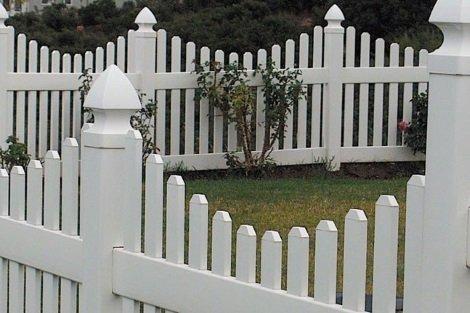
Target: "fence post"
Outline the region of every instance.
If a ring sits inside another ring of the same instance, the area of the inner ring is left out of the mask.
[[[10,44],[11,46],[10,37],[11,27],[5,26],[5,21],[9,18],[9,14],[2,4],[0,2],[0,148],[6,148],[6,140],[10,134],[10,131],[8,125],[11,123],[7,120],[14,118],[9,115],[7,91],[6,88],[6,75],[13,61],[13,56],[10,52]]]
[[[131,115],[141,107],[140,101],[134,87],[117,66],[113,65],[103,72],[93,85],[85,102],[84,106],[92,109],[95,120],[94,124],[88,125],[82,134],[81,175],[81,233],[84,243],[84,251],[85,255],[82,305],[80,307],[83,313],[93,312],[110,313],[121,312],[121,301],[112,293],[112,257],[113,247],[123,247],[124,211],[128,205],[127,200],[128,184],[126,154],[126,135],[131,128],[129,121]]]
[[[331,170],[335,171],[339,170],[341,161],[340,149],[341,145],[341,131],[343,89],[341,78],[341,74],[343,66],[344,34],[344,29],[340,23],[344,20],[344,16],[338,5],[333,5],[325,15],[325,19],[328,23],[324,30],[325,34],[325,56],[324,65],[328,72],[328,81],[325,87],[325,97],[323,113],[324,113],[323,124],[323,145],[326,149],[327,162],[331,163]]]
[[[422,299],[419,313],[441,313],[470,312],[470,270],[466,264],[468,227],[467,223],[470,185],[470,106],[468,102],[470,95],[470,43],[468,39],[470,35],[470,8],[468,1],[450,0],[438,0],[429,20],[440,28],[444,36],[443,45],[429,56],[429,69],[430,75],[427,149],[426,156],[426,177],[423,232]]]
[[[143,104],[155,100],[155,86],[154,77],[156,70],[155,64],[156,46],[156,33],[153,29],[153,27],[157,22],[155,17],[151,11],[145,6],[136,17],[135,22],[139,27],[134,33],[132,44],[134,44],[134,52],[132,56],[135,59],[130,63],[134,66],[129,70],[140,74],[140,91],[143,95]],[[154,138],[155,124],[155,118],[149,132],[151,133]]]

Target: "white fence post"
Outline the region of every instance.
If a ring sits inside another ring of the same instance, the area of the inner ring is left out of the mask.
[[[470,7],[467,1],[447,0],[438,0],[429,19],[442,30],[444,37],[443,45],[429,56],[430,81],[428,126],[424,224],[423,240],[424,244],[422,273],[423,277],[422,290],[423,296],[419,312],[433,313],[470,312],[470,269],[466,265],[468,227],[467,223],[470,185],[470,145],[468,139],[470,135],[470,107],[468,101],[470,94],[470,43],[468,39],[470,35],[469,21]]]
[[[130,116],[141,107],[137,93],[131,83],[116,66],[112,65],[96,80],[87,97],[84,106],[92,109],[96,122],[83,131],[82,138],[81,187],[81,233],[84,243],[84,257],[83,302],[80,306],[81,312],[95,312],[110,313],[121,312],[121,302],[118,297],[113,294],[112,283],[112,256],[113,248],[123,245],[124,211],[128,205],[126,197],[128,184],[126,174],[126,135],[131,128],[129,122]]]
[[[133,34],[133,40],[129,43],[134,45],[133,49],[134,49],[132,56],[134,59],[129,63],[134,65],[129,70],[129,72],[135,72],[140,74],[140,91],[143,95],[143,103],[155,100],[154,74],[156,70],[155,66],[156,44],[156,33],[153,29],[153,27],[157,22],[155,17],[151,11],[145,6],[136,17],[135,22],[139,27]],[[155,125],[153,123],[151,133],[153,134]]]
[[[12,31],[11,27],[5,26],[5,22],[9,17],[8,13],[2,4],[0,4],[0,148],[7,148],[6,140],[10,134],[11,135],[8,125],[10,124],[9,119],[11,120],[14,117],[9,115],[8,100],[6,87],[6,74],[10,69],[10,65],[13,64],[13,55],[10,50],[10,45],[14,44],[10,42],[10,32]]]
[[[340,149],[341,145],[342,117],[342,112],[343,88],[341,78],[341,73],[343,66],[344,34],[344,29],[341,24],[345,17],[337,5],[333,5],[326,14],[325,19],[328,23],[324,30],[325,34],[325,66],[328,71],[328,82],[325,87],[324,111],[323,126],[323,145],[327,151],[327,161],[331,163],[331,170],[339,170],[341,161]]]

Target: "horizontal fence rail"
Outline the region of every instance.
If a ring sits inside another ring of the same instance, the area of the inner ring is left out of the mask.
[[[255,55],[249,52],[240,55],[196,46],[193,42],[184,43],[176,36],[169,39],[165,30],[153,31],[153,16],[146,14],[135,20],[140,27],[96,50],[80,55],[61,54],[26,38],[24,34],[15,35],[13,27],[0,26],[0,57],[4,65],[0,69],[1,124],[0,140],[4,148],[7,136],[12,135],[28,145],[28,152],[35,158],[43,158],[48,149],[60,150],[60,142],[68,137],[75,137],[80,142],[80,128],[87,120],[82,104],[79,76],[87,69],[95,81],[103,70],[113,64],[119,67],[143,97],[143,103],[155,100],[157,104],[157,117],[151,122],[152,138],[168,166],[179,166],[189,170],[198,170],[226,168],[224,153],[240,150],[237,132],[233,123],[227,123],[216,108],[206,100],[196,101],[194,97],[197,81],[194,62],[216,61],[225,64],[236,62],[248,71],[249,85],[256,89],[256,114],[252,117],[256,128],[252,149],[256,151],[261,149],[264,136],[264,99],[262,91],[263,83],[259,74],[253,75],[258,66],[264,67],[269,57],[279,68],[300,69],[306,97],[296,104],[287,119],[287,127],[281,146],[276,143],[273,158],[282,165],[321,163],[332,160],[336,168],[341,163],[352,162],[414,161],[423,159],[423,155],[415,155],[405,147],[397,124],[401,121],[413,123],[411,97],[426,90],[429,77],[427,66],[427,50],[416,52],[411,48],[401,49],[396,43],[386,47],[383,39],[372,40],[368,33],[357,34],[354,27],[344,28],[334,23],[336,17],[326,17],[330,25],[324,28],[316,26],[312,35],[301,34],[298,41],[289,40],[283,45],[275,45],[269,50],[260,49]],[[374,157],[368,157],[363,148],[374,147]]]

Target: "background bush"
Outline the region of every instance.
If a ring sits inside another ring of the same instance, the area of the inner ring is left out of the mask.
[[[389,0],[385,1],[371,0],[350,1],[346,0],[217,0],[142,0],[127,3],[121,8],[117,8],[112,0],[99,0],[81,9],[67,8],[61,4],[45,7],[42,14],[30,13],[16,15],[7,22],[19,32],[25,33],[30,39],[36,39],[39,43],[64,52],[81,53],[87,50],[93,50],[98,46],[103,46],[109,41],[113,41],[119,35],[125,35],[129,28],[137,28],[133,21],[142,7],[147,6],[156,14],[159,28],[164,28],[172,35],[178,35],[185,41],[193,41],[199,46],[207,46],[213,49],[222,49],[227,52],[255,52],[260,48],[267,48],[276,43],[280,44],[291,38],[295,39],[303,32],[312,33],[313,25],[325,25],[323,18],[327,10],[333,3],[337,3],[342,9],[346,17],[345,26],[354,25],[359,32],[366,31],[371,33],[373,39],[381,37],[388,42],[396,41],[404,45],[432,50],[439,46],[442,40],[439,30],[427,22],[436,0]]]

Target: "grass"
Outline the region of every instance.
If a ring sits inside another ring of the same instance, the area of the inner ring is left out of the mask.
[[[310,235],[310,293],[313,294],[314,253],[315,227],[321,220],[326,219],[334,221],[338,229],[338,291],[342,291],[343,238],[344,218],[350,208],[359,208],[364,210],[368,218],[368,234],[367,292],[372,293],[374,213],[374,206],[376,201],[381,194],[395,195],[400,206],[399,246],[398,265],[398,294],[402,296],[403,288],[404,228],[405,216],[404,207],[407,178],[379,179],[373,180],[339,177],[312,177],[310,178],[284,178],[259,180],[240,178],[210,179],[194,179],[186,181],[187,198],[196,193],[205,194],[209,202],[210,217],[218,210],[229,211],[233,221],[233,260],[235,255],[235,239],[236,231],[240,225],[247,224],[254,226],[258,236],[258,247],[263,233],[267,230],[275,230],[279,232],[283,240],[283,288],[285,288],[287,266],[287,235],[291,227],[298,226],[306,227]],[[258,265],[260,254],[258,249]],[[258,282],[259,280],[259,265],[258,267]]]

